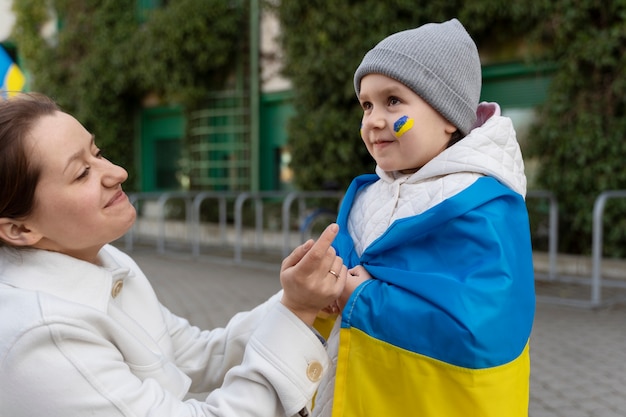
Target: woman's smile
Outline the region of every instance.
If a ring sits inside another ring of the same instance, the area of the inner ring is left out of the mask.
[[[105,208],[107,208],[122,202],[129,201],[127,195],[120,189],[109,201],[105,206]]]

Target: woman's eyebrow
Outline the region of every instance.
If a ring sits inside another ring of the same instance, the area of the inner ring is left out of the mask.
[[[63,171],[65,174],[65,172],[70,165],[76,160],[80,159],[84,153],[84,149],[81,149],[71,155],[68,159],[64,169]],[[95,141],[95,135],[91,134],[90,142],[89,146],[90,148],[94,145]]]

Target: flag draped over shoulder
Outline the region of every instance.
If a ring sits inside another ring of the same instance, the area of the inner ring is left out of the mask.
[[[490,177],[483,177],[463,191],[421,214],[395,221],[386,232],[369,246],[359,258],[347,229],[347,218],[357,191],[377,179],[377,175],[365,175],[356,178],[346,193],[338,219],[341,231],[333,244],[348,266],[363,265],[374,278],[355,289],[342,313],[333,416],[436,416],[527,417],[528,410],[530,365],[528,344],[534,315],[534,278],[528,218],[524,198]]]
[[[0,98],[8,98],[22,91],[25,85],[25,79],[24,75],[17,65],[12,60],[6,51],[0,46]]]

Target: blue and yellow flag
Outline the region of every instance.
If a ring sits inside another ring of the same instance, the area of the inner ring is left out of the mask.
[[[8,53],[0,46],[0,98],[6,99],[22,91],[25,85],[26,80],[24,75],[17,65],[12,60]]]
[[[341,317],[340,339],[333,410],[333,417],[391,416],[452,417],[528,417],[530,366],[529,341],[535,310],[534,277],[528,217],[524,198],[490,177],[480,178],[471,186],[420,215],[398,220],[358,257],[347,228],[348,214],[358,190],[377,179],[374,174],[357,177],[347,192],[338,217],[340,233],[333,244],[348,267],[362,264],[374,278],[359,286],[350,297]]]

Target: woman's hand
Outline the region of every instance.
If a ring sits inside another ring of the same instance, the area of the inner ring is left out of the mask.
[[[333,223],[327,227],[316,242],[310,240],[298,247],[282,261],[280,276],[281,284],[284,290],[281,302],[308,325],[312,325],[319,311],[332,303],[340,297],[346,283],[347,269],[331,245],[339,229],[338,225]]]

